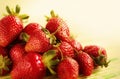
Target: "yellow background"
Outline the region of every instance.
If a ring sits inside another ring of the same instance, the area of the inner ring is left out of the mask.
[[[120,56],[120,0],[0,0],[0,16],[1,18],[4,11],[5,13],[5,6],[8,5],[11,7],[15,7],[16,4],[19,4],[22,8],[21,13],[26,13],[31,16],[30,17],[29,22],[37,22],[41,24],[43,26],[45,26],[46,23],[44,15],[49,15],[50,10],[54,9],[53,10],[57,13],[60,15],[59,16],[63,18],[68,24],[72,33],[76,38],[79,42],[80,41],[83,46],[93,44],[101,46],[105,48],[106,48],[108,55],[108,59],[117,58],[119,58]],[[111,62],[109,68],[112,67],[112,64],[117,65],[114,67],[119,68],[120,64],[119,63],[115,64]],[[108,72],[112,72],[110,71],[108,71]],[[118,78],[113,78],[116,79]],[[106,70],[107,72],[107,68]]]

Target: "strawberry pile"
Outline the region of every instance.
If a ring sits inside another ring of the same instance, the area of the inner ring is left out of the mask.
[[[104,67],[102,66],[107,67],[109,62],[107,62],[107,54],[105,49],[99,46],[95,45],[90,45],[83,47],[80,42],[75,40],[75,38],[71,38],[71,36],[69,28],[66,22],[52,11],[50,12],[51,16],[50,17],[46,16],[47,20],[46,26],[44,27],[42,26],[38,23],[28,23],[25,27],[22,20],[27,19],[30,17],[25,14],[20,15],[20,8],[17,4],[15,10],[11,10],[8,6],[6,7],[8,14],[4,16],[4,17],[0,19],[0,75],[1,77],[7,75],[12,79],[42,79],[46,77],[44,76],[54,75],[60,79],[77,79],[80,75],[85,76],[90,76],[94,70],[94,69],[100,67],[98,66]]]

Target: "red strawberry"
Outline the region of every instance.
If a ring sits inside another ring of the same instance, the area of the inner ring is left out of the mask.
[[[58,53],[58,58],[59,56],[66,57],[66,56],[74,58],[75,57],[75,53],[73,47],[68,43],[64,41],[63,40],[58,48],[57,46],[57,48],[59,52]]]
[[[70,36],[69,28],[68,27],[66,23],[64,22],[66,21],[62,21],[64,20],[59,17],[55,15],[53,11],[51,11],[51,16],[53,17],[49,18],[48,17],[48,21],[46,25],[46,29],[47,29],[51,32],[49,33],[55,34],[56,38],[63,41],[68,41]]]
[[[33,31],[36,29],[42,29],[42,26],[37,23],[30,23],[24,28],[23,32],[27,33],[29,35],[33,34]]]
[[[107,67],[109,62],[107,62],[107,54],[105,49],[101,47],[94,45],[88,45],[90,46],[85,46],[84,48],[84,52],[88,53],[94,60],[95,61],[95,65],[98,66],[103,66]]]
[[[71,44],[71,45],[74,49],[77,53],[78,52],[82,50],[83,49],[81,44],[79,44],[81,43],[77,41],[74,39],[70,39],[72,40],[68,43],[70,44]]]
[[[28,36],[26,39],[26,36],[25,38],[23,34],[23,40],[24,38],[27,42],[25,46],[25,51],[30,52],[37,52],[44,53],[45,52],[51,47],[49,38],[46,37],[46,35],[42,30],[41,28],[40,30],[41,26],[39,24],[35,23],[31,23],[27,25],[24,30],[25,33],[29,35]]]
[[[87,76],[91,75],[94,68],[94,64],[93,60],[87,53],[80,51],[77,56],[77,60],[79,64],[80,68],[80,73],[86,76]]]
[[[24,44],[18,43],[19,44],[15,44],[11,49],[10,52],[10,56],[13,62],[14,66],[21,60],[22,60],[22,57],[25,52],[24,48]]]
[[[79,70],[79,66],[77,62],[78,61],[76,61],[73,59],[69,57],[65,58],[58,64],[57,69],[57,74],[59,78],[60,79],[77,79],[78,77]]]
[[[10,14],[4,17],[0,20],[0,46],[5,47],[9,44],[19,35],[23,28],[22,18],[23,19],[25,19],[29,17],[27,16],[23,15],[25,16],[21,15],[23,16],[19,15],[18,16],[20,9],[20,8],[17,4],[16,8],[16,12],[10,10],[8,6],[5,8],[7,8],[7,12]]]
[[[21,61],[19,61],[19,62],[13,69],[11,73],[11,75],[12,79],[43,79],[43,78],[45,75],[46,69],[42,61],[42,59],[41,55],[40,55],[36,53],[29,53],[25,55]]]
[[[44,78],[46,72],[46,68],[48,68],[52,74],[56,74],[55,71],[52,70],[52,68],[60,61],[56,60],[52,60],[56,54],[54,50],[49,50],[49,51],[44,53],[42,57],[41,55],[34,52],[28,52],[30,53],[24,52],[23,56],[22,54],[22,59],[18,61],[19,62],[15,65],[17,66],[14,66],[12,71],[11,72],[9,77],[12,77],[12,79],[43,79],[43,76]]]
[[[8,74],[10,72],[11,62],[11,61],[7,54],[7,50],[5,48],[1,47],[0,48],[0,76],[2,76]]]

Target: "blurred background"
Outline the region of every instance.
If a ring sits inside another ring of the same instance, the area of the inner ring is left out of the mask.
[[[61,17],[66,21],[72,33],[78,41],[80,41],[83,46],[93,44],[101,46],[105,48],[106,48],[108,55],[108,59],[112,60],[113,59],[119,59],[120,55],[120,0],[0,0],[0,18],[3,18],[3,13],[7,12],[5,10],[6,5],[10,6],[11,7],[15,7],[16,5],[17,4],[21,6],[21,13],[25,13],[29,15],[30,15],[29,22],[27,23],[33,22],[37,22],[41,24],[43,26],[45,26],[46,22],[46,20],[45,15],[49,15],[49,13],[52,9],[53,10]],[[109,72],[114,71],[112,70],[110,71],[109,68],[114,67],[116,68],[115,72],[117,73],[117,76],[113,74],[111,78],[103,78],[105,79],[109,79],[113,78],[114,79],[118,79],[118,74],[120,74],[120,71],[118,71],[117,72],[117,68],[120,68],[120,62],[119,64],[117,60],[116,64],[111,62],[109,67],[107,70],[106,68],[106,72]],[[113,66],[113,64],[115,65],[117,66]],[[101,79],[103,79],[102,77]]]

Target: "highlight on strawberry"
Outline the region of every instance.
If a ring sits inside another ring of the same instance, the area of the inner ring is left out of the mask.
[[[107,67],[109,63],[107,55],[107,51],[103,48],[99,46],[95,45],[90,45],[83,47],[81,43],[74,38],[71,38],[71,33],[68,25],[64,20],[64,19],[59,16],[58,16],[52,9],[50,13],[51,17],[46,16],[47,20],[46,22],[47,22],[45,26],[43,26],[39,23],[35,22],[28,23],[25,27],[23,20],[29,18],[29,16],[25,14],[20,15],[20,8],[17,4],[15,9],[10,9],[7,5],[6,8],[8,14],[4,16],[4,17],[0,19],[0,79],[48,79],[48,77],[50,77],[49,79],[55,79],[53,78],[64,79],[77,79],[77,78],[82,76],[83,77],[90,76],[96,68],[99,68],[99,66],[104,67],[102,66]]]

